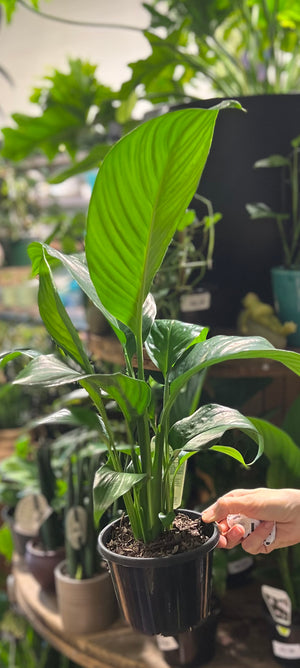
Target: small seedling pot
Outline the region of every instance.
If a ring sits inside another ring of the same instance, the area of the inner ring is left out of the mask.
[[[106,546],[110,539],[113,527],[119,523],[119,518],[105,527],[100,533],[98,545],[99,551],[105,561],[107,561],[120,607],[126,621],[135,629],[149,635],[160,634],[166,636],[174,636],[196,627],[210,614],[212,574],[212,552],[218,543],[219,533],[216,524],[204,525],[208,541],[193,550],[163,557],[139,558],[120,555],[109,550]],[[180,510],[191,518],[196,520],[201,514],[195,511]]]

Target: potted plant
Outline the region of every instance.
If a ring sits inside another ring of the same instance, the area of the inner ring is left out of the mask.
[[[206,405],[173,424],[171,420],[171,408],[183,396],[186,385],[197,374],[201,384],[205,370],[214,364],[231,359],[262,357],[279,361],[298,374],[300,370],[300,357],[297,353],[279,350],[260,337],[235,337],[219,336],[206,340],[207,329],[178,321],[155,320],[155,309],[149,293],[152,282],[174,233],[180,224],[197,187],[211,144],[214,126],[221,107],[208,109],[190,109],[167,114],[143,124],[118,142],[104,160],[95,184],[90,203],[86,239],[86,259],[76,256],[67,256],[43,244],[33,243],[30,250],[34,273],[39,275],[39,308],[44,324],[64,355],[40,355],[32,351],[25,351],[28,362],[15,380],[16,384],[56,386],[77,382],[88,392],[96,407],[99,418],[99,432],[107,445],[108,459],[95,475],[94,495],[96,521],[116,499],[123,496],[128,518],[107,526],[101,534],[100,549],[103,557],[108,560],[123,612],[133,626],[147,633],[173,634],[195,626],[209,613],[212,551],[218,541],[218,532],[214,524],[202,527],[199,515],[192,511],[179,513],[186,460],[194,453],[208,447],[228,453],[244,463],[243,455],[233,448],[218,446],[218,440],[224,432],[237,427],[247,433],[258,446],[257,458],[261,451],[262,439],[255,427],[238,411],[214,404]],[[126,372],[95,373],[78,333],[66,313],[54,284],[50,262],[59,259],[69,270],[86,293],[107,317],[123,346]],[[169,556],[131,556],[118,554],[109,548],[109,542],[119,525],[132,540],[134,545],[147,554],[148,544],[170,536],[174,541]],[[104,394],[116,401],[123,414],[127,431],[127,441],[121,454],[112,432],[103,401]],[[143,342],[152,361],[160,371],[160,389],[144,371]],[[194,549],[183,551],[182,537],[188,538],[188,530],[180,531],[177,524],[189,525],[191,519]],[[23,353],[15,351],[2,356],[2,364]]]
[[[253,167],[260,168],[274,168],[281,171],[281,182],[282,202],[280,211],[273,210],[269,205],[259,202],[247,205],[247,209],[252,219],[270,219],[276,222],[277,230],[282,249],[282,262],[281,266],[272,267],[271,271],[274,301],[277,313],[282,322],[286,321],[294,321],[297,326],[297,330],[288,336],[289,345],[300,346],[300,322],[298,304],[298,289],[300,273],[300,216],[299,193],[299,157],[300,135],[291,140],[291,151],[289,155],[272,155],[257,161]]]
[[[23,513],[27,522],[31,523],[33,518],[29,516],[31,507],[36,510],[38,530],[38,534],[36,538],[28,541],[25,547],[25,559],[29,570],[44,590],[55,590],[54,571],[55,567],[63,558],[65,554],[63,530],[61,509],[58,508],[57,489],[57,482],[51,461],[51,451],[49,445],[44,444],[39,446],[37,453],[37,462],[40,493],[32,497],[25,497],[24,502],[29,505],[23,509]]]
[[[115,620],[118,614],[118,607],[110,576],[106,568],[100,564],[97,552],[97,533],[94,522],[93,513],[93,483],[94,475],[99,464],[99,456],[91,458],[80,457],[78,452],[77,459],[69,458],[68,477],[67,502],[65,512],[65,535],[66,559],[58,564],[55,569],[55,578],[58,607],[61,616],[64,629],[67,633],[94,633],[106,628]],[[74,615],[74,608],[80,606],[80,615]]]

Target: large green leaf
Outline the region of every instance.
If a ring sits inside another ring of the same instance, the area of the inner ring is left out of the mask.
[[[199,408],[194,414],[174,424],[169,433],[169,442],[173,449],[177,450],[194,451],[200,450],[207,447],[210,443],[213,444],[227,431],[231,429],[238,429],[252,438],[258,444],[258,451],[254,461],[261,455],[263,447],[263,439],[256,427],[244,416],[237,410],[215,404],[209,404]]]
[[[256,418],[251,418],[251,422],[262,435],[264,442],[264,452],[270,463],[267,474],[268,485],[275,488],[288,487],[300,488],[300,449],[290,436],[282,429],[262,419]]]
[[[118,321],[105,309],[100,300],[95,289],[90,277],[88,269],[83,255],[66,255],[46,244],[34,242],[28,246],[28,253],[32,263],[33,275],[39,274],[39,266],[44,252],[47,258],[53,258],[60,261],[76,281],[80,287],[94,304],[103,314],[107,319],[118,337],[121,343],[125,343],[125,334],[120,328]]]
[[[236,337],[220,335],[212,338],[202,343],[199,343],[189,349],[186,354],[172,369],[170,375],[171,384],[170,389],[171,394],[176,395],[191,377],[203,369],[228,360],[265,358],[280,362],[296,374],[300,376],[300,355],[292,351],[276,349],[265,339],[261,337]]]
[[[64,362],[53,355],[40,355],[39,357],[31,361],[18,375],[13,384],[53,386],[60,386],[74,382],[82,383],[87,390],[91,387],[97,387],[107,392],[108,396],[115,399],[123,413],[128,420],[132,417],[143,414],[150,402],[151,396],[151,392],[149,386],[143,381],[125,375],[120,373],[110,374],[82,374],[66,365]]]
[[[147,474],[141,474],[121,472],[117,472],[104,465],[96,472],[93,489],[94,501],[94,509],[95,519],[97,524],[104,512],[117,500],[137,484],[145,480]]]
[[[143,415],[150,402],[151,396],[151,392],[149,386],[143,381],[118,373],[114,374],[96,374],[88,377],[88,382],[98,386],[103,390],[107,392],[108,396],[115,399],[127,420],[138,415]]]
[[[74,382],[78,382],[82,376],[79,372],[71,368],[60,359],[54,355],[41,355],[31,360],[18,375],[13,382],[14,384],[31,385],[40,385],[48,387],[54,386],[58,386]]]
[[[40,314],[47,330],[58,346],[81,366],[85,372],[89,373],[93,371],[91,364],[82,344],[79,335],[72,322],[61,300],[54,283],[50,267],[43,252],[43,257],[40,262],[39,267],[39,284],[38,301]]]
[[[204,340],[208,330],[198,325],[196,325],[174,320],[156,320],[153,325],[146,341],[145,346],[151,360],[160,370],[165,377],[171,368],[189,346],[202,334]]]
[[[89,207],[86,243],[86,252],[90,275],[102,303],[116,318],[128,326],[136,334],[140,332],[142,307],[154,277],[161,263],[168,246],[195,192],[204,167],[211,144],[214,127],[221,106],[205,110],[199,108],[173,112],[144,123],[117,143],[103,161],[96,180]],[[223,106],[241,106],[237,103],[225,102]]]

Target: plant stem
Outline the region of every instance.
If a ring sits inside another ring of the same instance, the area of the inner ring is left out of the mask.
[[[147,529],[148,539],[152,538],[152,532],[153,528],[156,524],[156,515],[153,508],[152,479],[152,468],[151,445],[149,426],[148,411],[146,410],[143,415],[138,418],[137,423],[138,441],[140,449],[141,462],[142,466],[142,472],[147,474],[147,480],[140,493],[141,497],[141,504],[144,509]],[[138,370],[138,379],[144,381],[143,339],[142,338],[142,316],[140,319],[140,324],[136,338]]]

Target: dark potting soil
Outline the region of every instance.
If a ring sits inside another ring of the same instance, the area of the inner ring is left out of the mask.
[[[178,513],[175,518],[171,529],[160,534],[160,536],[153,541],[147,544],[135,539],[127,517],[121,520],[120,524],[114,527],[109,541],[106,547],[113,552],[124,556],[137,557],[161,557],[184,552],[194,549],[206,542],[208,538],[205,532],[206,526],[202,523],[201,518],[192,519],[182,513]]]

